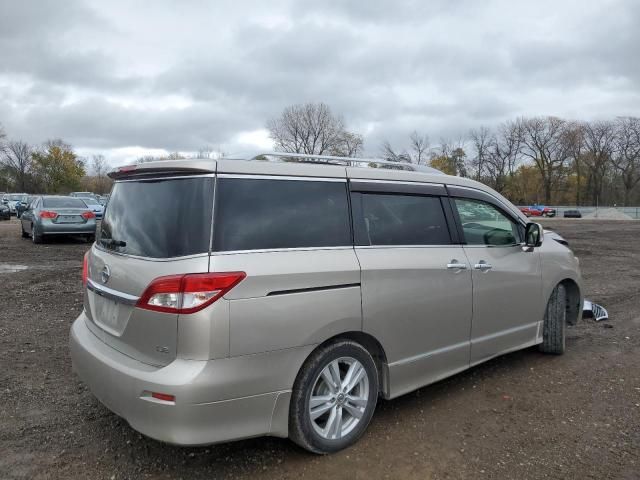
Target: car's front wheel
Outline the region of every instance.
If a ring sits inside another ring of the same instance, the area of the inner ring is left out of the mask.
[[[566,343],[567,305],[566,289],[564,285],[560,284],[555,287],[548,302],[545,314],[543,328],[543,341],[539,347],[541,352],[555,354],[561,354],[565,353]]]
[[[359,344],[350,340],[340,340],[321,347],[313,353],[303,366],[294,385],[290,407],[289,436],[297,444],[314,453],[325,454],[335,452],[351,445],[359,439],[366,429],[374,412],[378,395],[378,372],[371,354]]]

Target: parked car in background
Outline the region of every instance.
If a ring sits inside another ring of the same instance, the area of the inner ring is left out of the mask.
[[[556,210],[552,208],[541,205],[534,205],[532,206],[527,206],[518,208],[524,215],[528,217],[556,217]]]
[[[2,203],[6,204],[9,208],[12,215],[16,215],[16,203],[25,200],[29,196],[25,193],[14,193],[10,194],[5,194],[3,198]]]
[[[29,196],[25,199],[18,201],[15,205],[16,215],[19,219],[20,218],[22,214],[27,208],[29,204],[32,200],[35,197],[31,196]]]
[[[576,209],[573,209],[569,210],[565,210],[563,214],[564,218],[582,218],[582,215],[580,211]]]
[[[30,203],[28,209],[24,211],[20,219],[22,237],[26,238],[31,237],[34,243],[42,243],[48,235],[80,235],[85,237],[87,241],[93,241],[96,233],[96,216],[81,199],[64,196],[38,196]]]
[[[1,203],[0,204],[0,220],[10,220],[11,216],[9,206],[5,204]]]
[[[91,192],[71,192],[68,196],[75,197],[90,198],[97,199],[97,195],[95,193]]]
[[[582,310],[582,281],[577,258],[567,246],[555,240],[544,241],[541,225],[529,222],[508,200],[483,184],[423,167],[360,159],[283,155],[300,161],[187,160],[151,162],[110,172],[115,183],[97,241],[85,256],[83,265],[84,309],[73,324],[69,340],[74,369],[100,401],[144,435],[174,444],[200,445],[263,435],[287,437],[316,454],[335,452],[356,442],[366,430],[379,398],[392,399],[506,353],[537,345],[543,353],[564,353],[567,324],[574,324]]]
[[[107,206],[106,205],[108,201],[108,195],[99,195],[97,199],[99,203],[103,206]]]
[[[92,197],[75,197],[82,200],[86,204],[89,209],[91,209],[96,216],[97,219],[102,219],[104,211],[104,206],[96,199]]]

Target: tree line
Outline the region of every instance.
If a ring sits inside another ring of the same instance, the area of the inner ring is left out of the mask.
[[[6,134],[0,125],[0,191],[10,192],[31,193],[66,194],[72,191],[86,190],[98,193],[105,193],[109,191],[111,186],[111,181],[107,176],[108,164],[103,155],[95,155],[90,159],[78,156],[70,145],[59,139],[46,140],[42,145],[35,146],[21,140],[8,139]]]
[[[494,127],[480,127],[457,139],[442,139],[432,146],[427,135],[415,131],[408,136],[406,144],[397,149],[385,140],[379,147],[379,157],[389,161],[428,165],[450,174],[473,178],[488,185],[519,204],[537,203],[583,205],[607,204],[640,205],[640,118],[629,117],[592,121],[574,121],[551,116],[539,117],[523,117],[507,121]],[[334,115],[326,104],[311,104],[289,106],[280,116],[270,119],[266,126],[277,150],[293,153],[340,155],[353,157],[361,156],[363,149],[362,135],[347,130],[342,117]],[[345,139],[355,139],[349,145]]]
[[[427,134],[414,131],[408,135],[405,143],[397,148],[388,141],[380,143],[376,156],[389,161],[428,165],[450,174],[472,178],[488,185],[518,204],[535,203],[577,205],[640,205],[640,117],[628,117],[591,121],[574,121],[551,116],[515,118],[492,127],[479,127],[456,139],[442,139],[432,145]],[[70,145],[61,140],[49,140],[38,146],[30,145],[23,141],[9,139],[0,125],[0,191],[13,191],[47,193],[66,193],[76,190],[88,190],[103,194],[110,190],[111,180],[107,177],[108,165],[103,155],[86,158],[78,156]],[[362,135],[349,129],[341,116],[335,115],[324,102],[287,106],[280,115],[267,121],[266,125],[276,150],[283,152],[352,157],[364,156],[364,141]],[[191,158],[217,158],[224,155],[221,151],[203,148]],[[154,160],[185,158],[181,153],[175,152],[163,157],[139,157],[138,163]]]

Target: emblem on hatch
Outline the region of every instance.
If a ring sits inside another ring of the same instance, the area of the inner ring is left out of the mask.
[[[103,284],[105,284],[109,281],[111,274],[110,267],[109,269],[108,265],[105,265],[102,270],[100,276],[101,274],[101,280]]]

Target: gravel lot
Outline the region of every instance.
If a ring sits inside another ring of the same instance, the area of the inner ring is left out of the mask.
[[[20,238],[18,222],[0,222],[0,478],[184,478],[320,478],[519,478],[640,479],[640,222],[564,220],[545,221],[568,239],[582,263],[587,297],[607,307],[612,320],[599,324],[585,320],[569,330],[568,353],[561,357],[545,356],[532,349],[510,354],[393,401],[381,401],[366,436],[354,447],[333,456],[319,457],[307,454],[285,439],[263,438],[203,448],[175,448],[143,437],[100,405],[71,371],[68,344],[69,327],[82,308],[81,261],[88,244],[68,238],[38,246]],[[6,273],[6,263],[30,267],[17,273]]]

